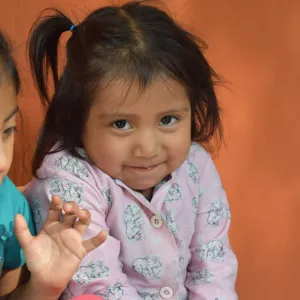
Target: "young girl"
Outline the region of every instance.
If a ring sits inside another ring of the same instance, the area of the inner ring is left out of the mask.
[[[16,128],[16,115],[18,111],[17,98],[20,87],[20,82],[17,70],[9,51],[8,44],[0,32],[0,126],[1,130],[0,147],[0,299],[45,300],[56,300],[67,285],[86,253],[94,249],[102,243],[105,238],[104,232],[89,240],[82,242],[82,236],[90,221],[90,214],[85,210],[79,210],[76,203],[68,203],[63,206],[60,197],[54,197],[49,207],[45,213],[46,221],[39,235],[33,238],[35,232],[32,218],[28,202],[13,184],[7,176],[12,161],[14,141],[14,132]],[[60,223],[62,208],[66,211]],[[28,270],[32,273],[28,282],[29,274]],[[35,220],[38,221],[38,215]]]
[[[29,48],[32,71],[41,97],[49,106],[33,164],[34,179],[25,192],[33,203],[37,229],[40,230],[44,222],[51,195],[59,195],[65,200],[74,199],[79,206],[90,210],[92,217],[91,225],[85,234],[86,238],[93,236],[102,227],[109,229],[110,234],[105,244],[85,257],[65,292],[62,298],[67,299],[82,293],[101,295],[107,300],[116,299],[232,300],[236,299],[235,286],[237,262],[229,243],[228,236],[230,213],[226,196],[211,157],[197,142],[207,143],[215,134],[221,133],[218,102],[214,90],[214,81],[217,77],[202,54],[199,40],[180,27],[164,12],[143,2],[131,2],[119,7],[106,7],[96,10],[75,26],[68,17],[56,10],[54,15],[47,16],[37,23],[32,32]],[[71,29],[66,48],[66,65],[60,78],[58,74],[57,50],[60,36]],[[50,97],[47,87],[47,76],[51,69],[53,77],[55,90],[54,96]]]

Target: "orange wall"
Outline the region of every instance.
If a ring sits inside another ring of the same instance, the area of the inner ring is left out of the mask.
[[[230,200],[232,210],[233,224],[231,232],[232,244],[238,256],[240,267],[237,285],[238,292],[241,300],[273,300],[300,299],[299,285],[300,251],[300,225],[297,218],[300,210],[300,140],[299,136],[300,124],[300,102],[298,90],[300,79],[300,1],[296,1],[273,0],[226,0],[220,1],[190,0],[165,0],[174,16],[191,30],[197,33],[207,41],[210,47],[207,56],[217,71],[232,83],[228,89],[220,89],[219,93],[223,107],[227,145],[221,149],[216,161]],[[79,15],[109,1],[93,0],[78,1],[72,0],[57,1],[27,0],[0,0],[0,27],[10,35],[15,45],[15,53],[23,78],[23,91],[20,101],[24,122],[16,143],[16,155],[11,175],[17,184],[23,184],[31,178],[28,169],[32,148],[25,154],[25,168],[21,165],[25,150],[35,143],[35,137],[42,118],[37,96],[32,85],[25,56],[25,43],[30,26],[41,10],[47,6],[54,5]]]

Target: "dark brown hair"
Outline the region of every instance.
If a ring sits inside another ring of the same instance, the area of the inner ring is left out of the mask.
[[[115,78],[130,80],[138,79],[141,88],[146,88],[157,74],[162,74],[177,81],[185,87],[192,109],[192,139],[199,142],[206,143],[217,133],[221,138],[222,130],[218,103],[214,89],[214,85],[219,79],[203,55],[202,50],[206,47],[205,43],[180,27],[168,14],[156,7],[150,5],[143,1],[134,1],[120,6],[108,6],[97,10],[88,15],[82,22],[74,27],[72,22],[65,14],[58,10],[52,9],[53,13],[38,20],[32,30],[29,42],[29,55],[32,71],[41,99],[48,108],[33,161],[32,171],[35,176],[46,155],[62,150],[65,150],[77,157],[82,158],[75,148],[82,147],[81,137],[94,96],[100,81],[107,78],[111,83]],[[73,29],[66,46],[66,64],[60,77],[58,70],[58,47],[61,34]],[[54,95],[50,98],[48,90],[48,72],[51,71],[54,84]]]

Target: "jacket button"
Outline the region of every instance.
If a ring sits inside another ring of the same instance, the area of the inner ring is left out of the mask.
[[[151,222],[152,226],[157,229],[161,228],[163,224],[163,222],[161,218],[159,216],[155,215],[153,217],[152,215]]]
[[[173,290],[169,287],[163,287],[160,291],[160,296],[164,299],[170,299],[172,298],[174,293],[173,294]]]

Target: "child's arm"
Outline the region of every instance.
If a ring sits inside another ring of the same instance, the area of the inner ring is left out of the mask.
[[[63,197],[64,201],[68,201],[71,196],[76,194],[80,207],[84,208],[90,211],[91,215],[91,224],[86,231],[84,237],[89,238],[95,235],[101,228],[108,229],[106,222],[106,213],[108,208],[108,204],[103,198],[99,186],[97,186],[94,178],[97,178],[97,174],[91,173],[83,173],[86,175],[80,178],[65,170],[56,169],[52,169],[53,163],[47,163],[40,174],[41,178],[48,178],[42,180],[34,179],[30,185],[25,189],[25,195],[30,199],[39,199],[40,221],[37,225],[37,231],[44,222],[44,214],[47,210],[49,205],[49,195],[57,193]],[[121,265],[119,258],[121,247],[120,241],[109,235],[103,245],[95,250],[84,258],[80,266],[70,282],[66,290],[64,299],[68,299],[83,294],[93,294],[101,296],[107,299],[114,296],[116,299],[131,300],[141,299],[137,291],[129,282],[126,274],[122,272]],[[55,155],[47,157],[55,160]],[[69,189],[73,191],[73,194],[69,193]],[[54,172],[55,176],[50,177]]]
[[[29,280],[30,274],[25,264],[23,266],[16,269],[10,270],[3,270],[1,274],[0,283],[0,300],[5,299],[7,299],[8,295],[18,287],[20,286]]]
[[[186,281],[186,286],[189,291],[189,300],[210,299],[217,299],[236,300],[237,296],[235,292],[235,283],[237,271],[237,260],[230,246],[228,235],[228,231],[230,224],[230,212],[225,192],[220,181],[220,178],[210,157],[209,157],[201,176],[199,180],[199,194],[198,213],[196,221],[196,229],[190,246],[190,250],[192,255],[188,270]]]
[[[23,249],[27,266],[31,274],[29,281],[10,294],[8,298],[10,300],[18,299],[27,300],[57,300],[60,295],[63,291],[85,255],[103,243],[106,237],[105,231],[83,242],[82,237],[90,222],[90,215],[88,211],[79,209],[75,203],[67,203],[63,205],[59,197],[53,197],[46,221],[42,230],[36,237],[32,237],[23,215],[17,215],[15,219],[15,233]],[[65,214],[60,222],[62,209],[64,209]]]

